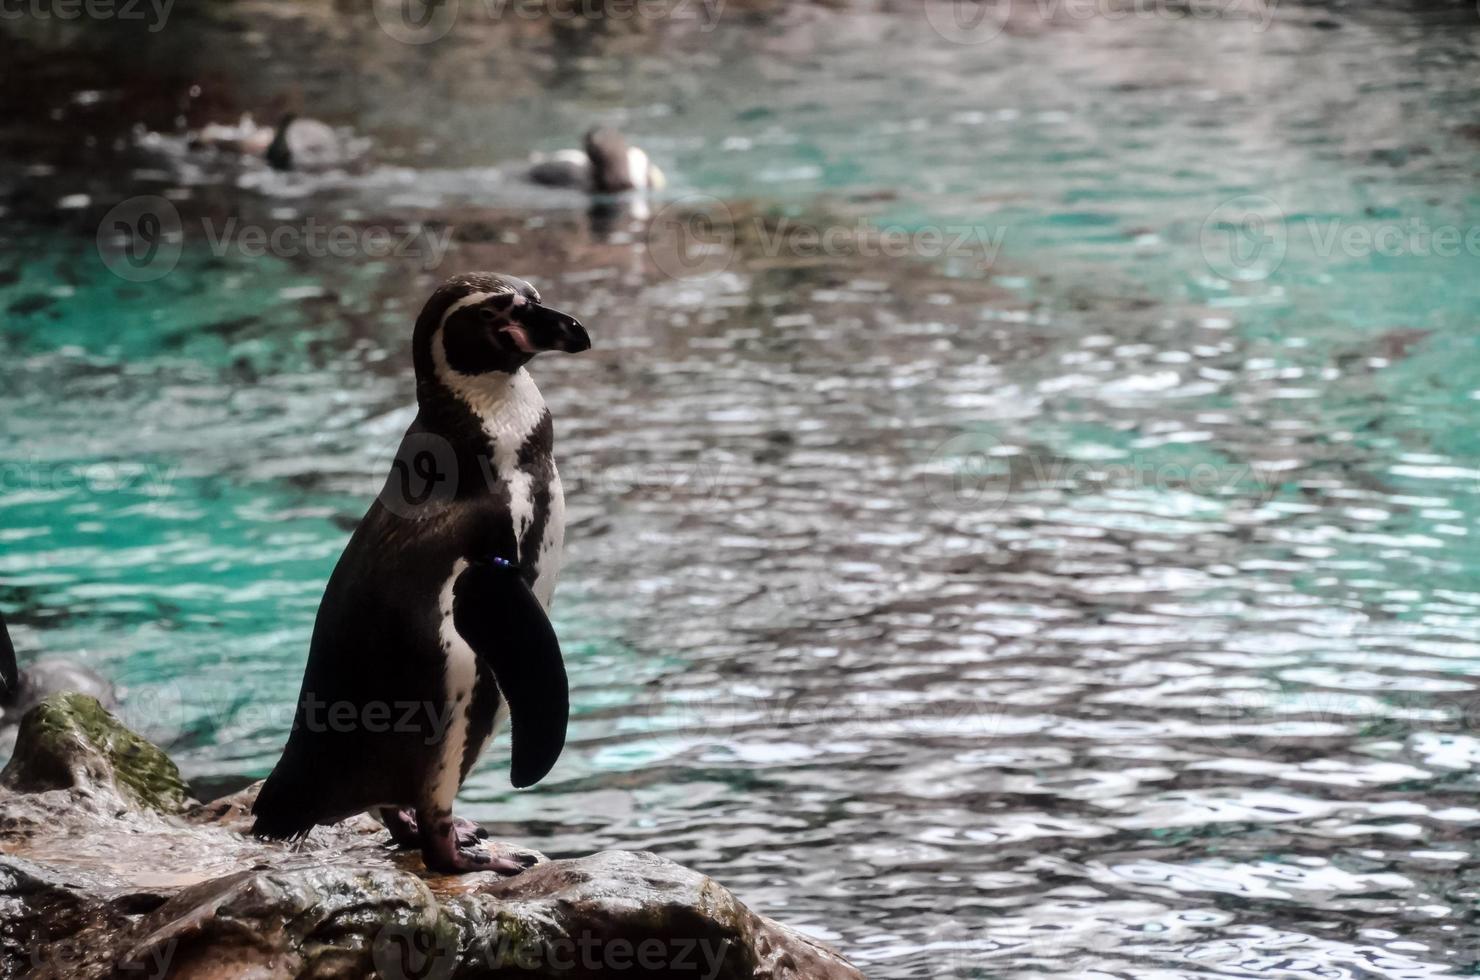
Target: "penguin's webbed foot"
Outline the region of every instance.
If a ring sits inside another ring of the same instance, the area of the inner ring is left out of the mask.
[[[503,848],[491,848],[482,842],[487,833],[469,821],[453,818],[449,815],[434,816],[418,815],[420,825],[423,829],[421,844],[423,859],[429,870],[447,873],[461,873],[490,871],[505,875],[518,874],[536,862],[537,857]]]
[[[481,841],[487,839],[490,835],[488,831],[477,823],[464,818],[453,817],[453,827],[460,847],[477,847]]]

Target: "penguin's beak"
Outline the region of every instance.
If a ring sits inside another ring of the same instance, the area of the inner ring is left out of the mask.
[[[591,343],[588,333],[581,323],[572,316],[538,304],[527,304],[518,309],[515,314],[518,324],[522,329],[524,343],[528,343],[530,351],[560,351],[576,354],[590,349]]]

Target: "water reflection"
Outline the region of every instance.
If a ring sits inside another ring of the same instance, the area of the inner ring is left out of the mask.
[[[353,69],[432,79],[394,101],[315,81],[318,110],[374,135],[381,160],[369,173],[291,183],[209,167],[127,133],[116,170],[38,172],[17,180],[16,227],[0,271],[0,409],[7,419],[0,515],[0,595],[22,651],[80,652],[121,682],[128,721],[174,747],[193,775],[261,774],[277,755],[323,580],[409,417],[408,330],[418,299],[451,268],[518,269],[593,328],[591,355],[536,367],[554,414],[571,512],[571,567],[556,608],[575,689],[571,750],[539,793],[510,794],[499,746],[467,788],[470,815],[555,852],[645,847],[713,873],[758,907],[836,942],[877,976],[1446,976],[1466,973],[1475,956],[1476,609],[1474,279],[1445,261],[1361,262],[1300,240],[1305,213],[1366,222],[1382,206],[1452,224],[1474,219],[1473,146],[1446,121],[1475,109],[1473,30],[1441,13],[1290,10],[1262,35],[1223,23],[1014,21],[992,46],[942,46],[903,11],[863,13],[794,6],[722,34],[593,36],[560,72],[531,27],[528,50],[473,57],[479,26],[431,62],[368,31]],[[184,222],[299,226],[315,215],[355,230],[399,222],[452,231],[445,270],[404,256],[365,260],[213,252],[198,234],[157,286],[122,283],[95,260],[94,227],[123,189],[172,190]],[[580,201],[518,198],[499,167],[564,141],[614,105],[643,106],[636,130],[680,179],[681,210],[598,219]],[[1204,217],[1249,186],[1278,197],[1296,235],[1268,278],[1222,277],[1198,244]],[[867,247],[891,227],[1006,228],[993,261],[889,258]],[[311,14],[251,42],[287,56],[306,37],[364,27]],[[509,86],[496,106],[457,91],[458,71]],[[844,230],[834,250],[795,249],[795,227]],[[241,79],[231,99],[261,104],[273,79]],[[128,94],[148,132],[168,130],[145,96]],[[725,251],[676,268],[696,241]],[[566,99],[535,113],[555,76]]]

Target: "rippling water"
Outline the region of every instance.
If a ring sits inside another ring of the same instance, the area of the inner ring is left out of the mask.
[[[574,684],[572,741],[557,771],[535,793],[510,792],[500,742],[463,791],[465,813],[552,853],[643,847],[708,871],[764,911],[834,942],[876,977],[1470,976],[1480,961],[1477,785],[1480,557],[1474,542],[1480,469],[1480,235],[1480,17],[1472,5],[1228,7],[1219,17],[1042,15],[1024,2],[991,40],[948,44],[913,6],[735,8],[715,27],[496,25],[472,15],[434,45],[397,45],[366,16],[327,8],[235,3],[128,40],[152,58],[82,31],[1,24],[19,64],[51,84],[5,95],[0,355],[0,598],[23,654],[72,653],[121,683],[125,714],[199,779],[264,775],[284,738],[321,587],[410,416],[409,322],[435,279],[466,267],[521,272],[592,326],[595,351],[534,365],[553,412],[573,523],[556,615]],[[354,177],[288,181],[180,152],[179,127],[260,107],[287,88],[377,143],[375,162]],[[595,118],[623,124],[675,178],[670,211],[596,221],[569,201],[518,191],[501,166],[569,140]],[[201,223],[301,227],[311,217],[355,228],[413,222],[453,232],[447,258],[213,254]],[[179,267],[154,283],[123,282],[100,262],[94,232],[113,204],[143,192],[174,200],[187,232]],[[838,249],[809,248],[805,230],[840,229]],[[709,258],[675,266],[697,232]]]

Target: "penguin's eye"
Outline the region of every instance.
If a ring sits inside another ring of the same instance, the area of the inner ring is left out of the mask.
[[[499,319],[499,314],[494,310],[487,308],[479,308],[478,315],[481,320],[486,323],[491,324],[495,322]]]

